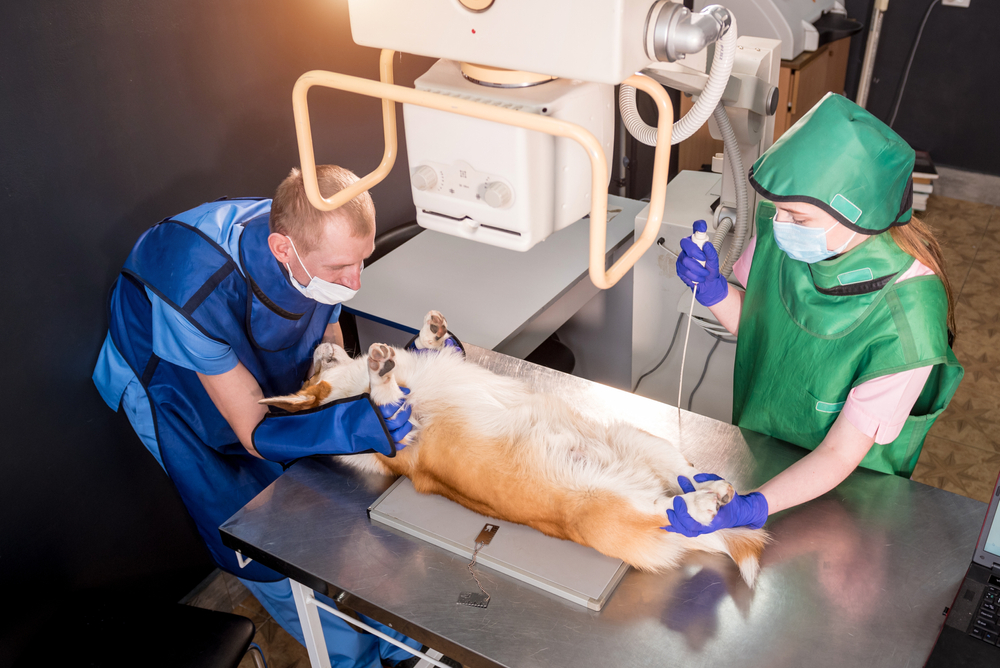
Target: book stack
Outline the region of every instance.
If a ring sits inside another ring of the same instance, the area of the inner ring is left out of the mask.
[[[918,211],[926,211],[928,197],[932,194],[934,182],[939,176],[928,152],[924,151],[916,151],[916,158],[912,176],[913,180],[913,210]]]

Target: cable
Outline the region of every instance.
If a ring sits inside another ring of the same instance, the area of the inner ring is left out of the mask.
[[[723,339],[715,336],[716,340],[707,357],[705,363],[702,373],[696,385],[689,396],[687,408],[689,412],[691,411],[693,399],[696,393],[704,381],[710,361],[714,353]]]
[[[894,124],[907,82],[911,67],[926,24],[932,10],[941,0],[932,0],[925,13],[915,40],[911,48],[900,86],[895,98],[893,110],[888,124],[891,129]]]
[[[678,401],[677,400],[678,418],[680,414],[684,371],[687,351],[695,301],[695,297],[698,285],[696,282],[692,289],[692,297],[689,312],[689,316],[682,356],[679,378]]]
[[[633,393],[637,391],[639,385],[643,379],[653,373],[660,368],[671,352],[676,340],[683,313],[679,313],[677,321],[672,339],[666,352],[656,365],[650,370],[641,375],[634,387],[632,391]]]

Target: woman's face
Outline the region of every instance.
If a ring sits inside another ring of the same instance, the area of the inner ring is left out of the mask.
[[[863,242],[868,237],[858,234],[851,239],[853,232],[841,224],[831,215],[822,209],[814,205],[802,202],[783,202],[775,204],[777,210],[776,221],[809,227],[820,228],[826,230],[827,250],[834,250],[838,248],[850,239],[851,240],[844,252]]]

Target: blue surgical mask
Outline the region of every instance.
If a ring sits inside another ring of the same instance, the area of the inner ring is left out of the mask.
[[[840,248],[828,250],[826,235],[829,230],[834,228],[836,224],[827,229],[809,227],[777,221],[775,216],[773,223],[773,231],[775,240],[779,248],[785,252],[792,259],[811,264],[825,260],[843,252],[857,233],[856,231]]]

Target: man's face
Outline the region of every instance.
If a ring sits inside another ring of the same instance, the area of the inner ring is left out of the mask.
[[[311,276],[355,290],[360,289],[360,277],[363,261],[371,255],[374,249],[374,231],[363,237],[352,236],[349,224],[341,221],[334,221],[326,225],[319,244],[316,248],[308,252],[303,253],[300,244],[296,243],[301,261],[301,265],[286,238],[272,233],[272,237],[279,237],[272,246],[272,250],[279,261],[287,263],[292,275],[300,285],[307,286]]]

